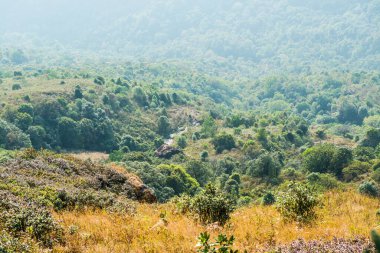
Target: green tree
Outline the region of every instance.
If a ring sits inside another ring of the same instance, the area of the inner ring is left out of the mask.
[[[207,116],[204,120],[202,124],[202,129],[201,131],[205,136],[210,137],[214,137],[218,129],[215,121],[211,116]]]
[[[74,97],[75,99],[79,99],[83,98],[83,95],[81,87],[78,85],[75,87],[74,93]]]
[[[158,120],[158,133],[163,136],[166,137],[170,134],[171,130],[170,124],[168,118],[165,116],[160,116]]]
[[[20,112],[16,114],[15,121],[14,123],[22,130],[25,131],[27,130],[29,126],[31,126],[33,122],[33,118],[29,114]]]
[[[221,133],[213,138],[212,141],[211,141],[215,148],[217,153],[220,153],[225,150],[231,150],[231,149],[236,147],[235,141],[232,135],[225,133]]]
[[[133,98],[136,102],[139,105],[143,107],[150,105],[148,103],[147,97],[144,90],[140,87],[138,86],[133,89]]]
[[[46,137],[46,133],[45,129],[41,126],[30,126],[27,131],[27,134],[29,134],[31,142],[34,148],[37,149],[45,148],[47,145],[45,141]]]
[[[189,173],[192,177],[196,179],[200,185],[200,186],[204,186],[210,179],[212,174],[211,170],[207,164],[196,160],[191,160],[187,162],[185,166],[187,173]]]
[[[58,130],[60,141],[62,145],[63,148],[78,148],[80,143],[79,137],[80,138],[79,132],[80,133],[78,125],[78,123],[72,119],[67,117],[62,117],[59,119],[58,126]]]
[[[187,145],[186,137],[182,135],[177,139],[177,144],[181,149],[182,147],[182,149],[186,147]]]
[[[340,176],[343,168],[351,162],[352,158],[352,153],[350,150],[343,148],[338,148],[331,144],[320,144],[308,149],[302,154],[303,160],[303,167],[312,172],[329,173],[333,173],[338,176]]]
[[[277,159],[272,156],[272,155],[268,153],[264,153],[259,156],[259,157],[249,164],[250,165],[247,171],[250,176],[255,177],[261,177],[276,178],[279,176],[280,172],[281,166]]]

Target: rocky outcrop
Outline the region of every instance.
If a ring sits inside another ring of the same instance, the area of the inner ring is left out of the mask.
[[[162,144],[155,152],[155,154],[157,157],[169,159],[174,155],[181,153],[183,152],[179,149],[169,145],[165,144]]]

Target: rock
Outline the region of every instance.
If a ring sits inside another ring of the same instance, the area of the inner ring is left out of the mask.
[[[121,173],[125,176],[129,185],[133,186],[133,190],[136,197],[138,201],[148,203],[153,203],[157,202],[157,199],[153,190],[143,183],[143,181],[136,175],[129,173],[126,172],[125,169],[114,164],[110,167],[115,171]]]
[[[181,150],[166,144],[162,144],[155,152],[155,154],[157,157],[164,158],[168,159],[172,157],[173,155],[178,154],[182,152]]]

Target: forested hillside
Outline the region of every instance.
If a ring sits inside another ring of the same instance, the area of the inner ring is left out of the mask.
[[[198,1],[89,1],[5,0],[0,2],[1,15],[0,32],[0,252],[200,252],[204,253],[249,252],[376,252],[380,239],[376,231],[379,225],[380,161],[380,0],[315,1],[311,0]]]
[[[296,0],[268,1],[145,1],[143,2],[114,0],[104,3],[93,4],[89,1],[81,1],[72,8],[73,1],[56,1],[39,0],[34,2],[16,1],[4,1],[1,7],[3,11],[1,28],[3,43],[15,43],[27,47],[30,41],[39,46],[49,43],[55,47],[60,46],[87,51],[95,50],[120,57],[156,59],[180,59],[204,61],[212,61],[216,64],[225,64],[240,68],[239,64],[247,64],[261,71],[286,70],[296,72],[306,72],[311,68],[328,68],[371,70],[379,67],[380,42],[379,20],[380,6],[379,0],[319,1],[300,1]],[[50,29],[53,24],[55,29]]]

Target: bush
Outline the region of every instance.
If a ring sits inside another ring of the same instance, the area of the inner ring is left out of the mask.
[[[231,149],[236,147],[235,141],[232,135],[225,133],[223,133],[218,135],[212,139],[212,144],[213,144],[215,148],[217,153],[220,153],[225,150],[231,150]]]
[[[287,186],[287,190],[280,193],[277,199],[277,203],[276,207],[285,220],[286,221],[295,221],[301,224],[310,224],[317,218],[316,209],[321,203],[314,190],[309,184],[301,183],[296,183],[292,182]]]
[[[209,155],[208,151],[204,150],[200,153],[200,157],[202,161],[206,161]]]
[[[358,189],[361,194],[366,195],[372,197],[377,197],[379,194],[379,189],[375,182],[371,181],[366,181],[359,185]]]
[[[187,144],[186,137],[184,136],[180,136],[177,141],[178,146],[183,149],[184,148],[188,145]]]
[[[375,149],[371,147],[365,147],[359,146],[355,148],[353,152],[355,159],[356,159],[363,162],[367,162],[371,160],[376,158],[375,153]]]
[[[232,247],[235,239],[234,236],[229,237],[229,239],[226,235],[222,234],[219,234],[217,238],[216,237],[215,242],[211,243],[209,242],[210,236],[211,235],[206,232],[199,234],[197,246],[197,252],[200,253],[238,253],[238,251],[233,249]]]
[[[262,199],[262,204],[265,205],[271,205],[275,203],[276,201],[274,194],[270,192],[269,192],[265,194]]]
[[[164,137],[170,136],[169,135],[171,131],[171,127],[168,118],[165,116],[160,116],[158,120],[158,134],[162,135]]]
[[[329,174],[324,174],[313,172],[314,173],[310,173],[307,177],[307,179],[310,184],[323,191],[325,190],[329,190],[338,187],[338,181],[333,175]]]
[[[370,171],[370,165],[367,163],[365,162],[355,161],[347,167],[343,169],[343,173],[342,171],[343,176],[343,180],[347,182],[352,182],[350,181],[358,180],[360,175],[362,175]]]
[[[263,153],[265,154],[262,154],[256,159],[249,163],[248,174],[253,177],[261,177],[265,178],[265,177],[270,179],[277,178],[280,173],[281,166],[277,159],[273,157],[273,155],[267,153]]]
[[[243,196],[239,198],[237,202],[237,206],[239,206],[240,207],[250,205],[248,204],[252,203],[252,198],[248,196]]]
[[[376,183],[380,183],[380,169],[378,169],[373,172],[371,177]]]
[[[103,77],[99,76],[98,76],[94,79],[94,83],[100,85],[104,85],[105,83],[105,79]]]
[[[2,147],[6,149],[18,149],[27,147],[31,147],[31,142],[29,136],[24,133],[18,128],[12,124],[9,123],[1,119],[0,120],[0,147]]]
[[[214,186],[209,184],[205,187],[204,191],[203,191],[192,198],[188,198],[184,201],[178,202],[176,203],[181,203],[182,211],[186,210],[190,213],[194,215],[196,219],[200,221],[203,224],[210,224],[216,222],[223,226],[229,219],[231,214],[234,209],[233,203],[228,197],[228,196],[218,191]],[[182,209],[185,205],[186,209]]]
[[[20,84],[13,84],[12,86],[12,90],[20,90],[22,88]]]
[[[199,187],[199,183],[192,177],[186,172],[184,168],[178,165],[172,165],[174,164],[168,165],[162,164],[158,166],[159,171],[166,176],[166,185],[174,190],[175,194],[180,195],[178,194],[186,193],[192,195],[197,191]]]
[[[333,173],[338,176],[340,176],[344,167],[351,162],[352,158],[352,154],[351,150],[344,148],[338,148],[331,144],[321,144],[308,149],[302,154],[303,158],[303,167],[311,172],[328,173]]]

